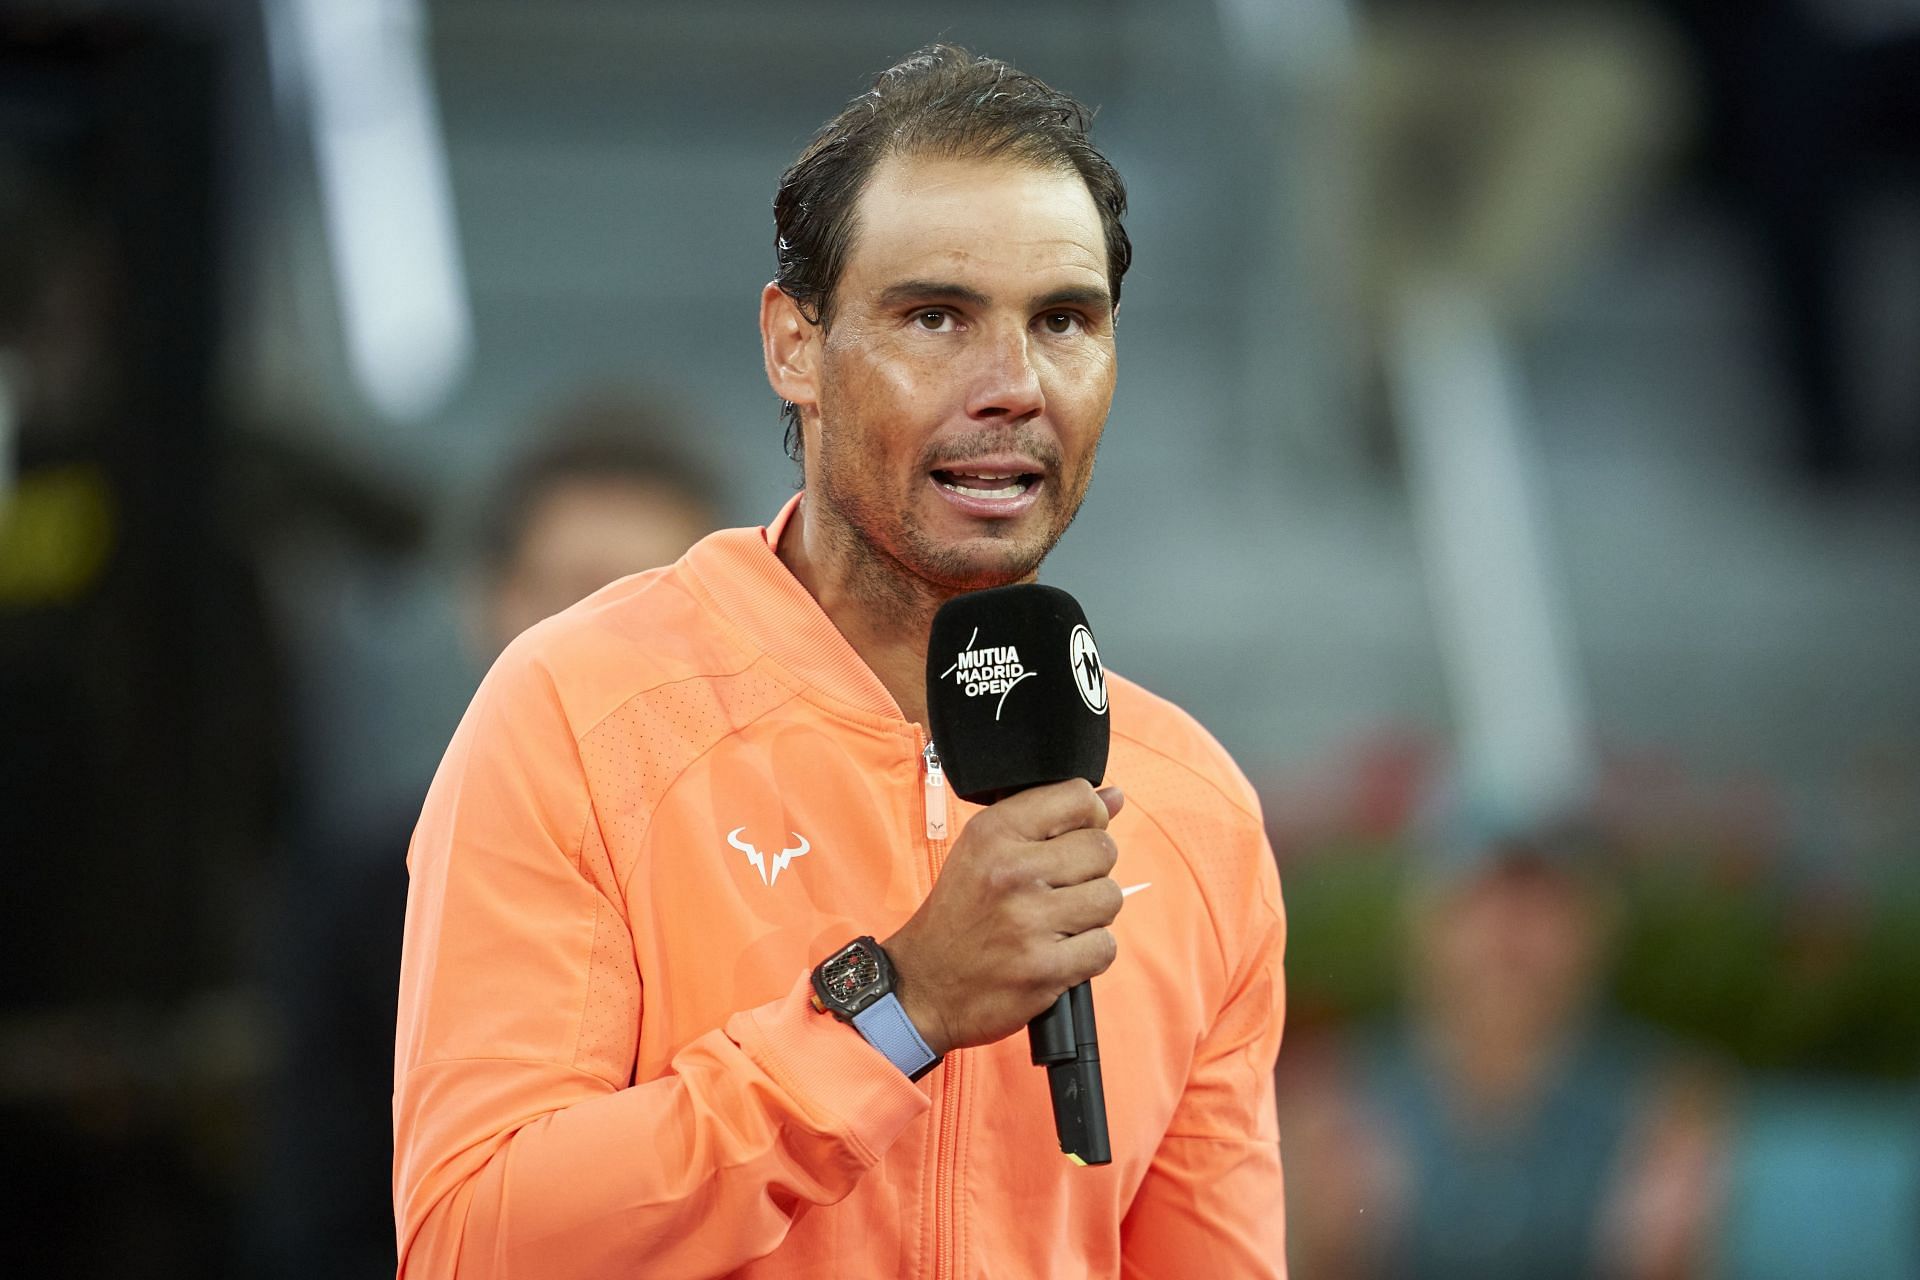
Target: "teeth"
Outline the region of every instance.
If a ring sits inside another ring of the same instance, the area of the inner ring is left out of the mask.
[[[1016,477],[1003,480],[998,487],[990,488],[969,486],[952,481],[942,481],[943,486],[950,490],[965,496],[986,499],[1005,499],[1015,497],[1024,492],[1027,486],[1025,481]],[[996,478],[982,477],[967,477],[989,483]]]

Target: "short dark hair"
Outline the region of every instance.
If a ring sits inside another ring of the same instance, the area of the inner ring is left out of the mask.
[[[876,164],[892,155],[933,155],[960,158],[1004,158],[1079,174],[1098,208],[1107,250],[1109,287],[1116,305],[1133,250],[1122,221],[1126,208],[1125,186],[1114,166],[1087,140],[1093,113],[1078,101],[1004,62],[946,44],[933,44],[889,68],[820,130],[782,176],[773,204],[776,227],[776,284],[813,324],[830,324],[836,289],[855,230],[854,209]],[[784,402],[789,456],[801,457],[798,407]]]
[[[689,429],[666,406],[620,392],[598,391],[573,400],[539,418],[532,431],[538,442],[508,467],[484,502],[475,544],[481,569],[489,575],[503,574],[518,556],[537,508],[553,491],[574,483],[614,483],[667,490],[710,512],[719,511],[718,489],[706,468],[671,442]]]

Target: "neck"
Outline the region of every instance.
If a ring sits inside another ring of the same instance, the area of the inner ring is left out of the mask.
[[[835,626],[890,693],[904,716],[926,728],[925,669],[927,643],[933,615],[950,595],[918,579],[804,497],[776,547],[776,554],[821,606]]]

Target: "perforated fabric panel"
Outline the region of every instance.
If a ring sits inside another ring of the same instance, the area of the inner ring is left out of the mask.
[[[632,961],[632,938],[622,907],[604,897],[596,909],[593,940],[574,1065],[622,1087],[631,1082],[639,1029],[642,992]],[[582,847],[582,871],[599,886],[612,885],[611,863],[597,829],[590,823]]]
[[[1116,732],[1107,781],[1117,783],[1178,848],[1195,876],[1223,945],[1231,945],[1247,904],[1230,901],[1246,882],[1246,847],[1249,835],[1261,833],[1261,822],[1240,796],[1227,792],[1188,766],[1143,743]]]
[[[1126,788],[1130,798],[1176,844],[1192,871],[1211,917],[1223,967],[1211,1042],[1235,1061],[1233,1072],[1257,1081],[1269,1068],[1256,1052],[1281,1006],[1272,973],[1261,962],[1264,951],[1284,938],[1283,912],[1274,875],[1253,876],[1248,860],[1253,848],[1268,856],[1262,824],[1249,789],[1237,795],[1155,748],[1117,734],[1108,778]],[[1189,1098],[1189,1107],[1207,1108],[1205,1087]],[[1227,776],[1240,787],[1246,786],[1235,771]]]
[[[595,726],[578,745],[596,808],[581,848],[581,871],[604,895],[596,917],[575,1065],[623,1085],[632,1078],[643,998],[623,893],[656,805],[680,774],[719,742],[795,696],[790,687],[752,668],[738,674],[677,682],[638,694]]]
[[[581,751],[615,887],[625,884],[657,803],[686,768],[715,745],[796,695],[792,689],[754,666],[737,674],[680,681],[638,694],[598,724],[581,742]]]

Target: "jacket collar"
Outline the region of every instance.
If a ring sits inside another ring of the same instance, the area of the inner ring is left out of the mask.
[[[724,616],[783,667],[814,688],[866,714],[899,723],[905,717],[886,688],[848,642],[814,598],[779,558],[775,550],[805,495],[795,494],[766,527],[723,530],[698,542],[684,562]]]

